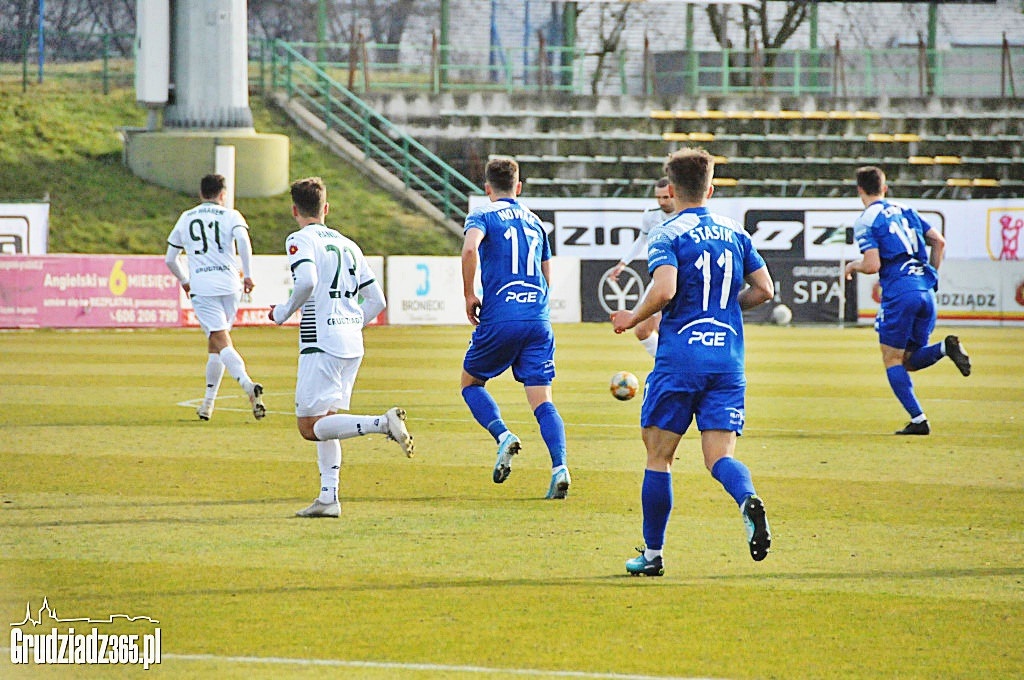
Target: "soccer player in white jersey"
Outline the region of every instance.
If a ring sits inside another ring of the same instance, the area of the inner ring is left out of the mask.
[[[655,183],[654,194],[659,206],[645,209],[642,215],[641,232],[635,240],[627,253],[608,274],[608,281],[616,281],[621,272],[637,257],[646,250],[650,231],[675,213],[674,200],[670,194],[668,177],[662,177]],[[658,341],[658,329],[661,319],[661,313],[659,312],[635,326],[634,332],[641,345],[653,358],[656,354]],[[644,297],[650,289],[650,283],[644,293]]]
[[[206,392],[197,412],[199,419],[206,421],[211,418],[220,383],[225,369],[241,386],[249,398],[255,419],[262,419],[266,412],[262,397],[264,387],[251,379],[247,373],[244,361],[233,345],[230,333],[236,315],[240,292],[250,293],[255,285],[250,275],[252,250],[246,220],[239,211],[225,207],[226,181],[222,175],[211,174],[203,177],[200,183],[201,204],[181,214],[169,236],[165,262],[190,297],[197,320],[208,339],[208,360],[206,368]],[[182,251],[187,255],[188,273],[177,262]],[[236,247],[242,270],[240,274],[235,255]]]
[[[295,401],[298,430],[304,439],[316,442],[321,484],[320,494],[309,507],[295,513],[302,517],[337,517],[341,514],[338,496],[339,473],[342,457],[341,440],[373,433],[380,433],[397,442],[408,457],[414,456],[414,442],[405,425],[406,411],[394,406],[382,415],[358,415],[337,413],[349,408],[352,391],[364,353],[362,328],[386,307],[384,293],[357,243],[324,224],[329,209],[324,183],[318,176],[295,181],[291,186],[292,213],[300,229],[286,237],[286,248],[294,282],[293,291],[287,303],[270,307],[269,319],[279,326],[300,309],[299,354]]]
[[[742,310],[750,309],[774,297],[774,284],[767,267],[740,223],[708,211],[705,202],[712,196],[713,157],[702,149],[683,149],[670,155],[664,166],[679,213],[653,230],[649,237],[648,265],[654,280],[649,293],[633,311],[621,310],[611,315],[615,333],[621,333],[663,309],[662,332],[653,370],[647,377],[641,411],[642,436],[648,454],[642,490],[643,532],[646,545],[641,554],[625,563],[628,574],[658,576],[664,574],[662,554],[666,529],[673,502],[671,468],[679,442],[696,417],[706,467],[738,505],[747,529],[750,556],[757,562],[767,557],[771,538],[762,500],[756,494],[748,468],[732,456],[744,423],[745,372]]]

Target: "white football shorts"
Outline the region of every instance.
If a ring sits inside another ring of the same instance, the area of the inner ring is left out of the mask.
[[[229,294],[227,295],[206,296],[200,295],[192,296],[191,301],[197,321],[204,332],[208,337],[213,331],[231,330],[238,309],[239,299],[237,294]]]
[[[321,416],[331,412],[349,409],[351,394],[363,357],[341,358],[322,352],[299,354],[295,400],[297,417]]]

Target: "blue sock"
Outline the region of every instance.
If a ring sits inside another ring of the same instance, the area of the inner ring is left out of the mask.
[[[549,451],[553,469],[566,464],[566,442],[564,424],[556,408],[552,402],[544,402],[533,412],[539,425],[541,434]]]
[[[914,418],[922,414],[923,410],[920,405],[915,396],[912,382],[906,369],[901,365],[896,365],[886,369],[887,378],[893,391],[897,398],[911,417]]]
[[[646,469],[642,489],[643,527],[643,534],[647,549],[658,550],[663,549],[666,528],[673,505],[673,498],[672,477],[670,472],[663,472]]]
[[[500,412],[497,404],[482,385],[472,385],[463,388],[462,395],[476,421],[490,433],[497,443],[500,435],[509,430],[501,418]]]
[[[909,355],[909,363],[912,369],[917,370],[929,367],[939,361],[944,355],[944,344],[941,342],[920,348]]]
[[[721,483],[724,488],[734,499],[738,505],[743,503],[748,496],[756,495],[752,482],[749,469],[741,462],[731,457],[727,456],[718,460],[712,468],[711,473],[714,478]]]

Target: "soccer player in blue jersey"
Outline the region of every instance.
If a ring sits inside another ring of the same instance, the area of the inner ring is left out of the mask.
[[[499,447],[492,477],[495,483],[503,483],[510,475],[512,458],[520,451],[521,441],[503,422],[498,405],[484,387],[486,382],[511,367],[515,379],[524,385],[526,396],[551,457],[552,473],[547,499],[566,498],[571,481],[566,462],[566,441],[563,421],[552,401],[552,381],[555,375],[554,355],[555,345],[549,317],[548,287],[551,251],[541,220],[517,199],[522,187],[517,162],[506,157],[489,160],[485,170],[485,190],[491,202],[470,212],[465,219],[462,270],[467,318],[475,327],[463,364],[461,392],[473,416],[494,438]],[[482,300],[476,293],[474,280],[479,266],[483,293]]]
[[[857,192],[865,208],[854,224],[855,236],[863,258],[846,264],[846,279],[851,279],[854,272],[879,275],[882,297],[875,324],[889,385],[912,420],[896,435],[929,435],[929,423],[915,395],[909,372],[925,368],[948,356],[965,377],[972,371],[970,361],[957,336],[948,334],[941,343],[927,344],[936,322],[935,292],[938,282],[938,268],[942,260],[945,244],[943,236],[920,217],[914,209],[885,199],[887,188],[883,170],[873,166],[865,166],[856,170]],[[930,255],[926,249],[926,242],[931,248]]]
[[[621,310],[610,315],[615,333],[622,333],[661,310],[661,334],[653,370],[647,377],[641,411],[642,436],[648,455],[642,490],[643,532],[646,545],[639,556],[626,562],[628,574],[658,576],[664,573],[662,553],[667,524],[673,505],[671,468],[679,442],[695,417],[700,433],[705,466],[738,504],[747,529],[750,556],[757,562],[766,558],[771,538],[763,502],[756,494],[748,468],[732,456],[744,423],[745,372],[742,312],[773,298],[774,284],[765,264],[740,223],[708,211],[706,203],[713,193],[714,158],[703,149],[684,148],[671,154],[664,165],[678,212],[649,234],[648,266],[654,280],[648,294],[633,311]]]

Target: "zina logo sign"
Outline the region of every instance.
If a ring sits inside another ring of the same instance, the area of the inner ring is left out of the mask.
[[[608,275],[615,267],[608,269],[602,274],[599,285],[598,296],[602,308],[609,314],[621,310],[635,308],[644,290],[644,282],[638,273],[628,267],[623,270],[617,279],[611,280]]]

